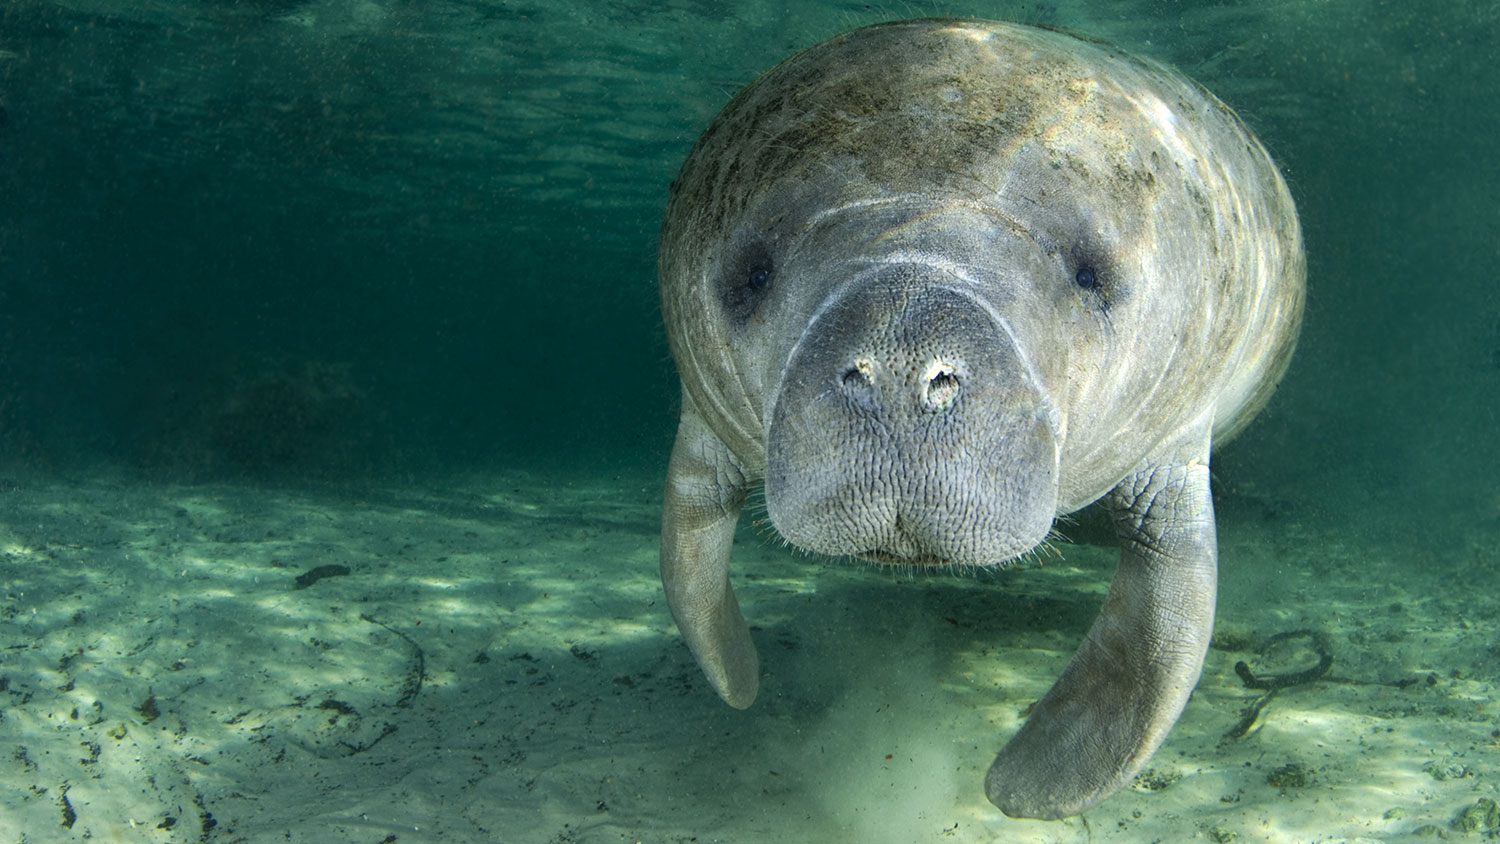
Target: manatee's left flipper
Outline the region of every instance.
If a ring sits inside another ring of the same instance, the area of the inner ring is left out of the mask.
[[[992,803],[1013,817],[1056,819],[1081,813],[1128,783],[1152,755],[1178,717],[1198,679],[1212,632],[1216,588],[1217,556],[1205,433],[1191,446],[1128,477],[1105,498],[1122,544],[1119,566],[1102,610],[1068,667],[1014,738],[999,752],[986,777],[986,792]]]
[[[742,709],[751,705],[758,691],[758,657],[729,582],[729,558],[736,525],[750,483],[731,451],[715,436],[685,397],[679,429],[670,460],[664,500],[660,559],[661,575],[670,610],[694,657],[719,696],[732,706]]]

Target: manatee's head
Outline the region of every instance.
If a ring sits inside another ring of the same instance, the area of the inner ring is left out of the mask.
[[[1089,429],[1091,409],[1115,406],[1098,391],[1141,388],[1118,375],[1117,337],[1144,337],[1137,316],[1151,316],[1140,261],[1175,248],[1143,236],[1154,188],[1136,141],[1107,110],[1076,105],[1098,94],[1095,78],[1069,64],[1073,46],[1050,34],[1015,33],[1029,50],[1005,49],[957,21],[948,27],[873,29],[794,57],[739,94],[700,139],[675,186],[663,230],[660,272],[668,334],[689,401],[751,476],[763,475],[769,520],[786,539],[802,549],[898,564],[997,565],[1043,542],[1056,513],[1092,501],[1126,471],[1112,465],[1086,477],[1063,473],[1077,451],[1108,452],[1110,442],[1064,441],[1073,410],[1075,429]]]
[[[782,536],[800,549],[900,565],[988,565],[1006,562],[1043,542],[1057,511],[1062,412],[1047,388],[1066,361],[1068,328],[1058,317],[1079,299],[1060,262],[1000,214],[963,203],[912,195],[826,204],[827,191],[792,187],[767,193],[741,226],[692,254],[706,256],[698,308],[668,311],[677,334],[700,330],[705,336],[677,353],[689,395],[727,445],[743,430],[742,461],[754,474],[762,471],[769,519]]]

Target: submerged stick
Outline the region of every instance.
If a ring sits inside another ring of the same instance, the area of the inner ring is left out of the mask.
[[[1235,670],[1247,689],[1262,689],[1266,692],[1248,706],[1236,726],[1225,734],[1225,739],[1236,739],[1244,736],[1252,729],[1273,697],[1281,690],[1321,679],[1327,676],[1333,665],[1331,638],[1325,632],[1306,629],[1278,633],[1270,638],[1257,650],[1264,654],[1274,645],[1287,640],[1301,638],[1309,639],[1312,649],[1320,656],[1317,664],[1310,668],[1298,671],[1258,675],[1243,661],[1236,662]]]

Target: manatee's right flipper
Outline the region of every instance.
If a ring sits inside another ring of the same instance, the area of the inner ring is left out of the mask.
[[[731,706],[742,709],[751,705],[758,691],[758,657],[730,586],[728,568],[735,527],[749,487],[748,479],[731,453],[686,401],[670,461],[664,500],[660,559],[662,580],[673,617],[696,660],[717,693]]]
[[[1216,584],[1217,555],[1205,435],[1199,448],[1190,448],[1161,465],[1143,467],[1113,490],[1104,502],[1114,517],[1122,546],[1119,565],[1103,609],[1065,671],[1017,734],[1000,752],[986,776],[986,792],[992,803],[1013,817],[1055,819],[1078,814],[1115,792],[1139,772],[1175,722],[1198,679],[1212,630]]]

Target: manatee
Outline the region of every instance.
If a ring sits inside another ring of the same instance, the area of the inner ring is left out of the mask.
[[[795,54],[735,95],[698,140],[672,187],[661,236],[658,270],[665,325],[682,384],[682,408],[664,494],[660,571],[673,618],[713,689],[732,707],[749,707],[758,692],[758,655],[731,588],[728,563],[737,520],[752,486],[762,483],[768,520],[790,544],[815,554],[852,556],[890,566],[1002,567],[1048,540],[1055,518],[1097,502],[1111,515],[1120,546],[1118,567],[1100,613],[1061,676],[994,760],[984,783],[989,800],[1010,816],[1052,819],[1078,814],[1115,792],[1143,767],[1180,714],[1199,676],[1214,621],[1217,552],[1209,469],[1210,448],[1239,432],[1267,402],[1291,358],[1303,310],[1305,263],[1294,201],[1268,153],[1230,108],[1180,73],[1098,42],[1038,28],[978,20],[924,19],[864,27]]]

